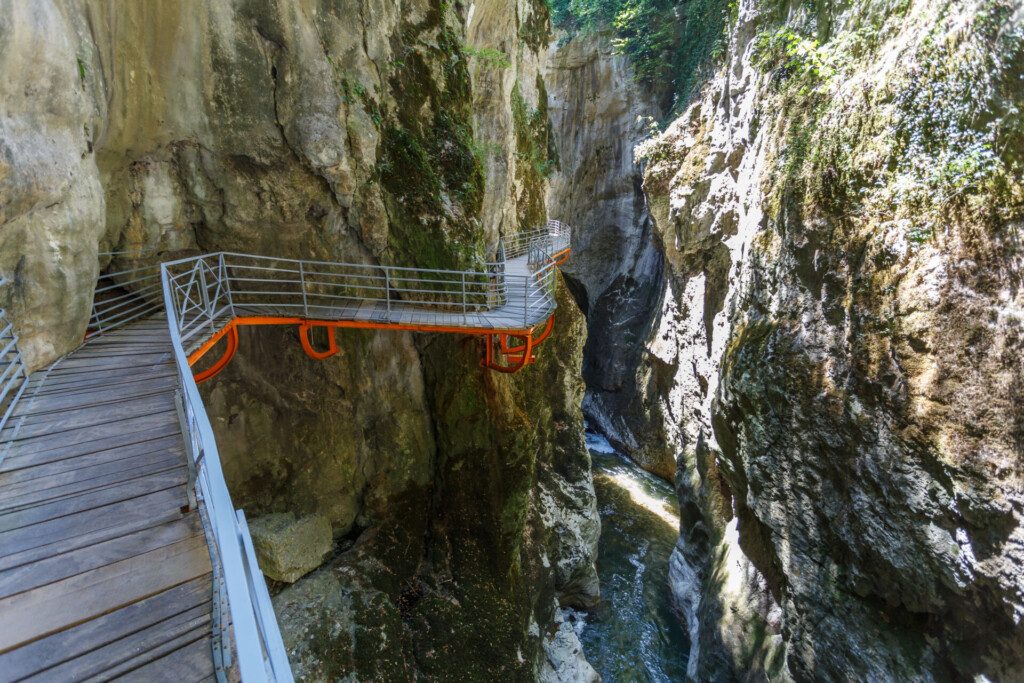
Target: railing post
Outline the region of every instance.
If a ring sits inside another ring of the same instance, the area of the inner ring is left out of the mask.
[[[231,310],[231,316],[234,317],[234,308],[230,280],[228,276],[227,268],[224,254],[222,251],[219,255],[220,273],[220,277],[222,282],[223,290],[226,295],[228,301],[228,305]]]
[[[525,295],[524,300],[524,327],[528,326],[529,302],[529,290],[530,278],[526,277],[524,280],[524,291]]]
[[[304,269],[304,264],[300,260],[299,264],[300,284],[302,295],[304,317],[308,319],[309,317],[308,303],[305,278]]]
[[[212,321],[214,317],[212,308],[209,297],[208,287],[206,279],[206,275],[205,262],[201,259],[196,263],[199,270],[200,289],[203,305],[205,311]]]
[[[466,279],[466,275],[464,271],[461,274],[462,300],[463,315],[464,321],[467,314],[467,300]]]
[[[389,273],[386,267],[384,268],[385,282],[386,308],[388,314],[390,319],[391,308],[390,287],[390,280]]]

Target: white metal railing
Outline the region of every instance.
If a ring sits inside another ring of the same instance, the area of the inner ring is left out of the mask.
[[[235,317],[243,315],[263,315],[328,320],[357,319],[371,305],[377,322],[397,322],[406,320],[423,325],[450,326],[460,319],[463,326],[485,327],[492,324],[470,316],[474,314],[497,314],[507,328],[529,328],[541,322],[555,309],[556,268],[553,257],[569,246],[569,230],[554,220],[549,225],[499,244],[497,261],[480,270],[460,271],[289,259],[225,252],[205,255],[164,263],[174,316],[184,348],[215,333]],[[524,258],[526,267],[515,273],[509,272],[509,261]]]
[[[95,291],[93,304],[86,336],[93,336],[108,332],[160,311],[163,306],[163,302],[159,264],[150,264],[123,270],[101,274]],[[99,254],[100,258],[121,256],[128,252],[109,252]]]
[[[5,426],[13,411],[27,384],[27,372],[21,353],[18,347],[18,339],[12,323],[8,321],[4,310],[0,309],[0,410],[3,414],[0,418],[0,431]]]
[[[239,672],[244,683],[259,681],[289,682],[293,679],[284,646],[263,576],[258,566],[243,511],[235,509],[226,484],[213,432],[184,350],[179,327],[178,309],[172,297],[172,288],[168,269],[165,264],[161,269],[161,280],[173,351],[182,389],[182,402],[185,438],[189,440],[190,450],[196,468],[196,492],[204,502],[214,545],[218,552],[222,583],[227,596]],[[206,300],[210,291],[202,284],[206,273],[204,264],[197,268],[196,287],[202,287],[201,296]]]

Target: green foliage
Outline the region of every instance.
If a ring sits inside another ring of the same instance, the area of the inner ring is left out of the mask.
[[[80,82],[84,84],[86,79],[86,66],[84,61],[80,57],[76,58],[78,74],[80,79]]]
[[[764,71],[773,71],[776,82],[792,79],[799,82],[801,96],[811,95],[814,90],[834,77],[836,72],[830,62],[830,53],[815,40],[802,36],[789,27],[783,27],[773,32],[764,32],[756,36],[753,55],[755,64]]]
[[[723,55],[727,37],[726,28],[737,11],[737,0],[549,0],[553,23],[571,34],[610,31],[614,34],[613,43],[617,51],[629,58],[638,80],[648,86],[666,88],[674,96],[677,111],[689,99],[702,79],[707,68]]]
[[[538,109],[532,110],[523,97],[518,84],[516,84],[511,95],[513,120],[517,138],[517,155],[521,163],[527,163],[538,177],[546,179],[558,168],[557,154],[548,117],[546,92],[542,92],[543,98]]]
[[[437,27],[403,25],[403,45],[395,52],[402,58],[393,60],[389,77],[395,105],[384,110],[364,96],[362,101],[381,130],[381,146],[376,170],[391,223],[390,243],[398,259],[424,267],[446,268],[467,266],[476,261],[480,235],[478,217],[483,203],[484,179],[482,167],[474,146],[472,122],[472,97],[466,57],[459,37],[436,16]],[[349,96],[356,96],[356,85],[346,79],[341,87]]]
[[[734,25],[738,16],[738,0],[690,0],[681,5],[679,12],[679,37],[673,58],[674,83],[677,102],[675,108],[677,112],[684,107],[706,79],[710,71],[724,58],[728,44],[730,27]]]
[[[486,47],[482,48],[478,48],[474,46],[467,45],[463,47],[463,51],[467,56],[480,62],[486,67],[498,70],[504,70],[511,66],[511,62],[505,53],[493,48]]]
[[[671,79],[671,56],[676,40],[675,23],[672,19],[671,6],[666,0],[624,0],[612,22],[617,35],[613,42],[617,50],[629,58],[637,76],[641,81],[655,83]]]
[[[482,165],[490,159],[500,158],[504,151],[504,147],[500,144],[494,142],[478,141],[474,139],[471,144],[471,149],[474,156]]]
[[[558,157],[547,109],[547,94],[543,79],[538,75],[537,80],[538,104],[536,109],[532,109],[522,94],[519,82],[514,85],[511,97],[511,104],[516,142],[516,175],[524,192],[519,203],[519,223],[521,228],[526,229],[542,224],[547,215],[544,205],[544,182],[558,167]]]

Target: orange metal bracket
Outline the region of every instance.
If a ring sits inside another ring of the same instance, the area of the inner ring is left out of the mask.
[[[495,358],[494,347],[494,340],[492,334],[487,334],[485,338],[485,359],[482,364],[482,366],[492,370],[508,374],[512,374],[521,370],[532,361],[532,357],[533,341],[532,334],[528,330],[527,334],[522,336],[525,341],[523,355],[510,357],[511,365],[503,365],[498,363]]]
[[[227,343],[226,348],[222,356],[208,369],[196,374],[194,378],[198,385],[211,379],[221,372],[231,360],[237,351],[238,343],[238,333],[237,326],[233,325],[229,325],[211,340],[214,344],[221,338],[227,336]],[[190,365],[197,361],[203,356],[199,355],[194,362],[190,360]]]
[[[570,257],[571,253],[571,249],[567,248],[560,252],[553,254],[551,258],[555,266],[560,266],[567,262]]]
[[[520,336],[514,335],[501,334],[499,336],[500,346],[502,353],[516,355],[523,353],[525,349],[525,345],[521,346],[509,346],[508,341],[508,336]],[[532,346],[537,347],[548,338],[553,330],[554,315],[549,317],[544,329],[538,337],[533,340]]]
[[[298,326],[300,341],[305,352],[309,357],[315,360],[324,360],[333,356],[338,353],[339,349],[335,335],[335,327],[326,325],[304,322]],[[311,344],[309,337],[309,331],[315,327],[322,327],[326,329],[328,337],[328,342],[329,346],[327,351],[323,352],[316,351]]]
[[[515,373],[537,360],[534,351],[553,331],[554,316],[550,317],[538,336],[533,336],[538,328],[484,330],[473,327],[384,323],[345,320],[335,321],[306,319],[297,317],[249,316],[233,319],[189,356],[189,364],[193,366],[218,344],[221,339],[227,337],[227,347],[221,357],[210,368],[195,375],[196,382],[201,383],[213,378],[227,365],[236,353],[238,345],[238,328],[242,326],[297,325],[301,344],[305,352],[311,358],[321,361],[340,352],[335,332],[337,328],[395,330],[434,333],[447,333],[483,336],[485,340],[485,357],[481,365],[492,370],[505,373]],[[319,352],[313,347],[309,337],[310,330],[316,327],[326,328],[328,332],[328,350]],[[496,357],[499,352],[507,357],[509,364],[499,363]],[[523,340],[521,344],[510,344],[509,337]],[[496,336],[498,348],[494,348]]]

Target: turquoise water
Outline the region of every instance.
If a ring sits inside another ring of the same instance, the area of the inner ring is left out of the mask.
[[[585,615],[577,615],[576,625],[588,660],[607,682],[664,682],[685,680],[689,641],[681,618],[673,608],[668,576],[670,557],[678,536],[678,516],[674,491],[668,483],[641,470],[611,448],[607,441],[595,434],[587,433],[587,443],[592,453],[595,485],[602,524],[598,562],[603,603],[595,610]]]

